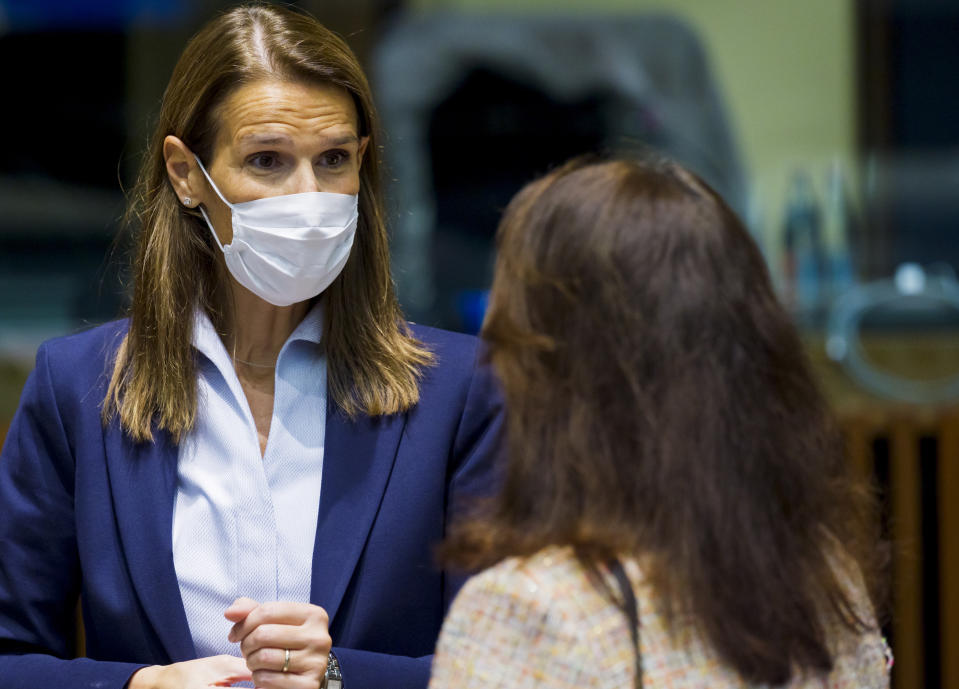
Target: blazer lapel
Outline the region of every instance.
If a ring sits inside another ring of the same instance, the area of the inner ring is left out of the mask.
[[[321,495],[313,559],[311,602],[325,608],[332,623],[366,542],[388,483],[407,416],[400,414],[383,417],[360,416],[352,421],[331,402],[327,417]]]
[[[170,663],[195,658],[195,652],[176,577],[172,549],[172,522],[176,483],[177,449],[165,431],[154,431],[155,442],[135,444],[113,424],[106,437],[107,463],[113,501],[123,554],[137,595],[156,635]]]

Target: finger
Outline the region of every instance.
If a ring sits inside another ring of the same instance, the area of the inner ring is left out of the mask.
[[[246,672],[246,664],[244,658],[227,654],[223,654],[215,656],[200,659],[211,671],[224,674],[235,673],[242,673]]]
[[[309,648],[295,649],[290,648],[290,661],[286,672],[298,674],[310,671],[316,671],[321,675],[325,673],[328,655],[329,651],[318,650]],[[286,648],[275,648],[271,647],[258,649],[246,657],[247,668],[253,672],[260,670],[269,670],[282,671],[286,661]]]
[[[208,659],[211,665],[210,670],[217,680],[212,684],[215,686],[230,686],[238,682],[252,680],[252,675],[243,658],[227,655],[220,655]]]
[[[322,651],[330,640],[328,632],[324,629],[320,630],[302,626],[265,624],[259,626],[243,639],[240,645],[240,649],[244,658],[249,658],[256,650],[268,648],[299,650],[307,648],[317,651]]]
[[[312,672],[303,674],[285,673],[268,670],[252,672],[254,685],[259,689],[316,689],[320,686],[323,676]]]
[[[228,635],[228,640],[232,642],[240,642],[258,626],[265,624],[299,625],[311,620],[325,627],[328,623],[328,616],[325,610],[321,607],[306,603],[280,601],[260,604],[242,619],[236,622]]]
[[[228,635],[228,641],[237,642],[241,641],[258,626],[265,624],[280,624],[297,625],[303,622],[308,612],[309,604],[282,602],[268,602],[257,606],[242,618],[237,620]]]
[[[224,616],[230,621],[235,623],[241,621],[245,618],[259,605],[257,601],[247,597],[240,597],[233,602],[224,612]]]

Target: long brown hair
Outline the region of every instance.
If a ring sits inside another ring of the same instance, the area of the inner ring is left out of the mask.
[[[853,631],[872,623],[837,563],[837,551],[868,575],[879,558],[871,493],[855,483],[845,463],[840,438],[815,385],[797,333],[775,297],[762,256],[744,228],[722,199],[696,176],[669,162],[579,161],[526,186],[509,205],[499,229],[495,277],[483,333],[504,389],[508,414],[508,460],[503,490],[488,514],[461,525],[446,543],[445,556],[464,567],[486,566],[508,556],[527,556],[548,545],[572,545],[580,556],[595,563],[626,554],[638,557],[668,620],[688,615],[723,659],[749,681],[779,685],[797,671],[826,672],[832,664],[828,619],[836,618]]]
[[[324,339],[331,399],[346,413],[388,414],[403,411],[418,402],[420,369],[431,361],[430,353],[412,338],[398,308],[389,268],[389,250],[381,200],[376,117],[369,85],[353,53],[341,39],[306,14],[277,6],[249,5],[233,9],[209,22],[187,45],[172,74],[129,207],[128,217],[137,227],[137,245],[133,268],[134,287],[129,330],[119,348],[103,410],[105,424],[117,413],[124,429],[136,440],[149,440],[152,422],[179,438],[193,427],[197,406],[196,373],[191,341],[194,309],[205,309],[219,333],[229,333],[233,316],[226,272],[220,252],[202,218],[179,203],[167,176],[163,152],[164,137],[175,134],[203,160],[210,160],[217,127],[218,106],[239,86],[266,78],[338,85],[351,94],[358,111],[360,136],[370,137],[360,174],[359,219],[352,253],[341,275],[326,289]]]

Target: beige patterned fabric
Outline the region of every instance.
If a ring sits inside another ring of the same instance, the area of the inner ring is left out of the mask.
[[[470,579],[456,598],[440,634],[429,689],[552,688],[631,689],[634,684],[634,657],[626,617],[594,588],[569,548],[553,547],[524,560],[512,557]],[[644,689],[744,689],[751,687],[724,665],[689,624],[678,623],[673,633],[668,632],[636,562],[625,563],[639,603]],[[828,677],[796,678],[788,689],[888,689],[889,681],[884,642],[878,631],[857,637],[847,633],[838,633],[836,667]]]

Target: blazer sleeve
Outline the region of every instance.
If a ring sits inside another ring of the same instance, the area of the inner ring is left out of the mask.
[[[447,482],[447,495],[445,520],[448,524],[467,510],[475,499],[489,495],[497,486],[496,473],[502,447],[504,424],[504,411],[499,389],[491,369],[484,361],[484,354],[479,351],[451,452],[450,467]],[[424,689],[428,683],[433,655],[415,658],[396,656],[353,649],[333,647],[340,663],[345,685],[352,689]],[[466,575],[444,571],[443,580],[444,611],[447,609],[466,579]]]
[[[121,689],[142,665],[71,658],[74,653],[75,617],[80,577],[74,518],[74,458],[54,392],[46,349],[42,346],[38,351],[36,365],[26,384],[0,456],[0,675],[4,689],[54,689],[66,685],[78,688]]]
[[[491,687],[549,687],[553,689],[598,686],[597,677],[591,676],[589,659],[580,657],[585,646],[570,625],[552,606],[553,590],[514,565],[505,567],[501,564],[469,580],[454,602],[442,629],[434,659],[429,689],[487,689]]]
[[[344,686],[353,689],[424,689],[428,681],[433,656],[411,657],[399,656],[334,646],[333,650],[340,664]]]

